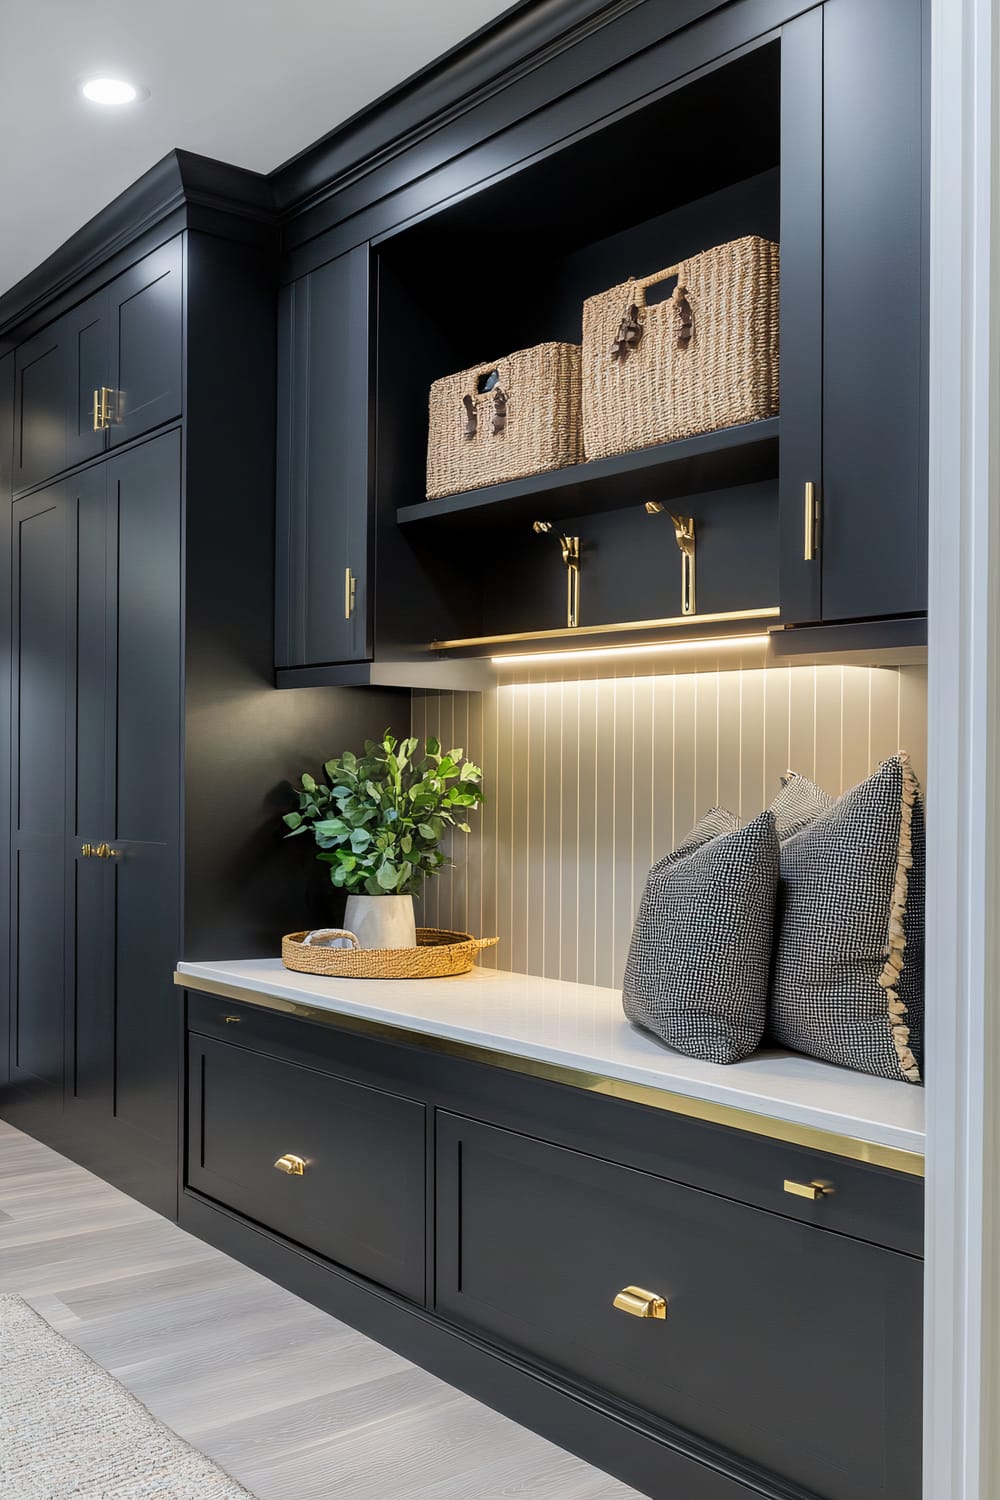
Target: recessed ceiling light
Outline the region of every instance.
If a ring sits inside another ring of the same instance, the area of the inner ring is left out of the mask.
[[[134,85],[124,80],[105,77],[88,79],[82,86],[82,92],[87,99],[97,104],[115,106],[131,103],[138,99],[144,92]]]

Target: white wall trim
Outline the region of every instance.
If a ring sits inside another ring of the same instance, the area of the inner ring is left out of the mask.
[[[1000,1052],[996,998],[1000,992],[1000,855],[1000,724],[997,688],[997,595],[1000,588],[1000,494],[996,446],[1000,344],[995,220],[997,205],[997,42],[1000,0],[932,0],[931,81],[930,444],[930,631],[928,785],[928,1170],[925,1393],[925,1500],[997,1500],[1000,1495],[1000,1414],[996,1402],[1000,1341],[997,1313],[1000,1278],[996,1178],[1000,1168],[996,1071]]]

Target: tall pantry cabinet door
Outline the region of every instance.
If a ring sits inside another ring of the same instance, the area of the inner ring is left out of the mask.
[[[366,244],[323,266],[283,290],[279,311],[277,502],[276,666],[290,668],[366,660],[370,655],[368,635],[370,295],[369,252]]]
[[[12,644],[10,967],[10,1078],[27,1106],[47,1119],[62,1109],[66,987],[65,876],[64,849],[68,753],[68,717],[72,683],[69,606],[75,558],[67,491],[58,484],[15,503],[12,508]]]
[[[111,839],[117,855],[111,860],[115,984],[113,1038],[115,1119],[124,1140],[147,1153],[155,1170],[143,1175],[133,1191],[164,1213],[175,1213],[175,1156],[179,1046],[172,975],[179,953],[179,832],[181,775],[182,589],[181,544],[181,436],[176,429],[113,459],[109,465],[109,528],[114,541],[114,672],[110,738],[114,771]]]
[[[109,706],[113,700],[114,637],[112,536],[108,511],[108,466],[101,463],[66,481],[72,533],[76,543],[75,587],[70,590],[72,651],[77,671],[71,685],[67,795],[67,993],[70,1005],[66,1065],[67,1105],[78,1108],[73,1127],[81,1128],[80,1110],[99,1123],[110,1119],[113,1090],[113,1003],[114,969],[111,902],[112,879],[107,862],[95,853],[109,838],[113,800],[113,764],[109,751]]]

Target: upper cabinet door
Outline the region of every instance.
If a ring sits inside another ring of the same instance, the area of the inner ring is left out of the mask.
[[[780,510],[779,551],[781,617],[788,623],[819,620],[822,608],[822,564],[817,542],[807,534],[815,519],[805,512],[810,497],[818,497],[822,479],[823,268],[822,263],[823,209],[822,151],[823,147],[823,7],[815,8],[781,28],[781,203],[780,226],[781,272]]]
[[[66,445],[66,466],[71,467],[104,451],[112,412],[111,336],[108,297],[102,292],[72,310],[59,324],[66,353],[67,372]]]
[[[920,0],[830,0],[824,10],[824,314],[822,543],[824,619],[864,618],[923,611],[927,608],[926,293],[926,129],[923,82],[923,18]]]
[[[113,419],[108,429],[109,446],[115,447],[179,416],[182,409],[182,331],[183,301],[182,240],[178,236],[136,264],[114,281],[107,291],[113,336],[112,360],[114,397]]]
[[[283,291],[279,324],[276,633],[276,663],[279,669],[366,660],[370,655],[368,637],[370,307],[369,248],[363,245],[294,283]]]
[[[67,413],[69,402],[69,348],[65,320],[60,320],[17,348],[15,356],[15,418],[13,484],[15,491],[27,489],[59,473],[67,464]]]

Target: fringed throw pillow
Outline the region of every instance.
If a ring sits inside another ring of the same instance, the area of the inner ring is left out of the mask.
[[[747,1057],[759,1047],[765,1024],[768,978],[773,942],[773,913],[779,869],[779,847],[773,814],[767,810],[745,828],[722,833],[692,847],[692,835],[650,871],[635,926],[625,972],[623,1003],[628,1020],[656,1034],[680,1053],[718,1063],[731,1063]]]
[[[782,844],[777,942],[768,1021],[770,1035],[783,1046],[867,1073],[919,1083],[922,1035],[925,865],[924,820],[918,782],[905,752],[887,760],[871,778],[845,793],[827,812]]]

